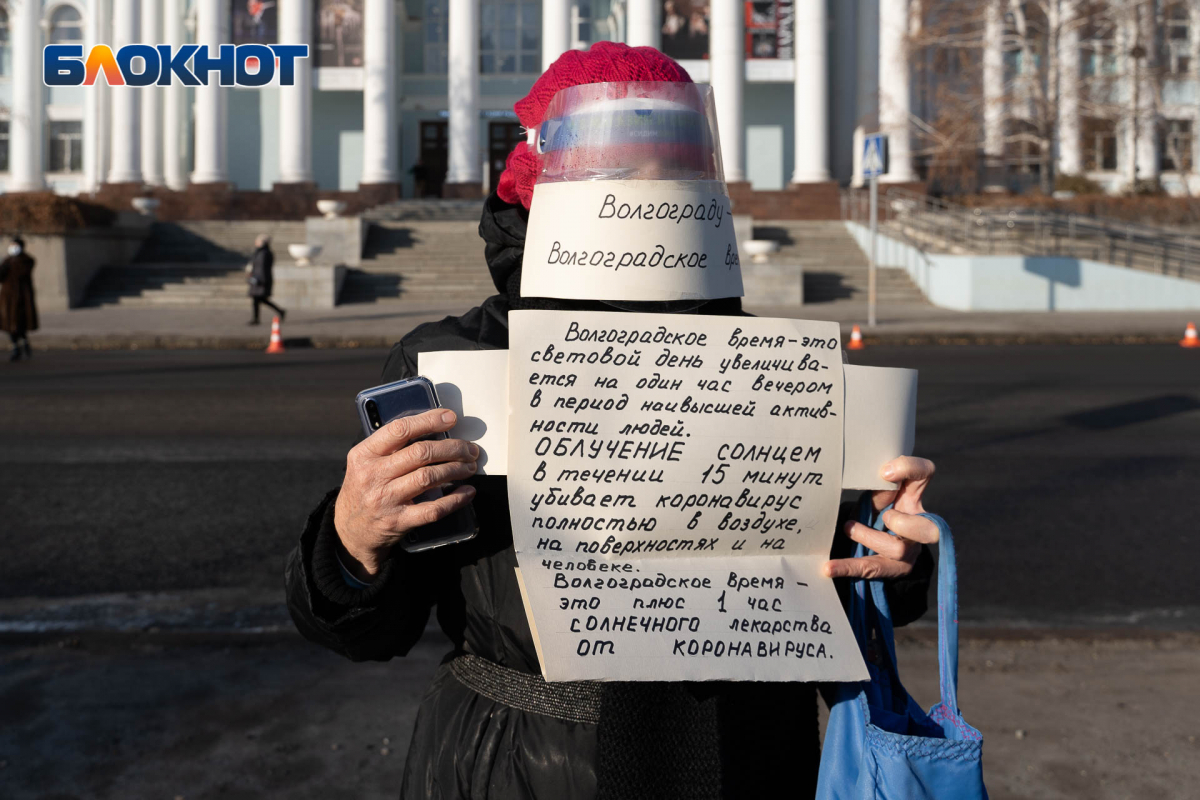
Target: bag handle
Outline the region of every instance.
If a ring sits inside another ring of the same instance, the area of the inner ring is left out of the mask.
[[[956,553],[950,528],[943,518],[935,514],[925,513],[921,515],[937,525],[939,537],[938,578],[938,632],[941,699],[944,706],[956,715],[959,711],[957,695],[959,647],[958,638],[958,607]]]
[[[958,609],[956,553],[950,528],[941,516],[930,513],[922,513],[938,528],[938,637],[940,693],[942,704],[953,713],[958,714],[957,692],[959,648],[958,639]],[[884,644],[890,667],[894,672],[897,667],[892,620],[883,582],[858,580],[852,586],[850,617],[853,628],[863,648],[870,641],[869,602],[876,612],[877,629]],[[870,504],[869,495],[864,495],[859,506],[859,521],[885,532],[883,514],[889,507],[875,513]],[[873,552],[859,544],[854,555],[859,557]],[[870,583],[870,597],[866,592]]]

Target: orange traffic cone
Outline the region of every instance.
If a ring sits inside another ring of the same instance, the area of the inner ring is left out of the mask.
[[[858,325],[854,325],[852,331],[849,343],[848,342],[847,349],[852,350],[857,350],[864,349],[865,347],[860,329]]]
[[[269,345],[265,352],[269,354],[285,353],[285,348],[281,337],[279,316],[275,316],[273,319]]]
[[[1188,348],[1200,348],[1200,338],[1197,334],[1197,329],[1195,323],[1189,322],[1186,327],[1184,337],[1180,342],[1180,346]]]

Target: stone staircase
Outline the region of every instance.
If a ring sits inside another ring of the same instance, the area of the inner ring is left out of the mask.
[[[361,267],[349,270],[339,303],[403,302],[474,305],[495,292],[484,259],[484,244],[477,234],[480,201],[408,201],[385,204],[368,213],[371,223]],[[241,307],[247,304],[244,265],[252,253],[254,238],[260,233],[272,234],[277,260],[287,260],[286,244],[305,240],[304,222],[259,222],[197,221],[156,224],[132,265],[102,269],[89,288],[89,305],[180,307]],[[804,299],[807,304],[866,298],[868,261],[839,221],[758,221],[755,225],[755,237],[780,240],[781,250],[771,261],[801,265],[804,270]],[[925,299],[903,270],[881,268],[877,276],[880,303],[926,303]]]
[[[93,279],[88,288],[87,304],[92,306],[153,307],[240,307],[248,305],[244,266],[253,253],[255,238],[262,233],[271,234],[277,259],[286,259],[286,244],[305,241],[304,222],[258,221],[240,222],[218,221],[171,222],[157,222],[131,265],[104,268]]]
[[[755,238],[777,240],[782,244],[779,252],[771,258],[772,262],[800,264],[803,268],[804,300],[805,304],[867,298],[869,261],[840,221],[755,220]],[[926,299],[904,270],[880,267],[877,272],[877,297],[879,303],[928,303]]]
[[[430,199],[402,199],[380,205],[364,213],[363,217],[373,222],[424,221],[469,221],[478,223],[481,218],[483,199]]]
[[[478,203],[473,219],[404,221],[376,219],[369,232],[362,266],[348,272],[340,303],[366,303],[397,298],[417,302],[447,302],[476,304],[495,292],[484,258],[484,243],[478,236]]]

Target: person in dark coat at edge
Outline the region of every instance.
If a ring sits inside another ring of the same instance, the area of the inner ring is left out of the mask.
[[[265,305],[275,310],[282,321],[286,316],[286,311],[270,300],[273,288],[273,270],[274,256],[270,246],[270,235],[262,234],[255,239],[255,250],[250,265],[250,271],[247,280],[250,286],[248,293],[253,303],[253,315],[249,325],[260,325],[260,306]]]
[[[37,330],[39,326],[32,275],[36,261],[26,253],[24,240],[19,237],[13,237],[10,242],[7,257],[0,264],[0,329],[9,334],[12,346],[9,360],[13,362],[33,356],[28,336],[29,331]]]
[[[290,614],[303,636],[357,662],[404,656],[421,637],[432,609],[455,650],[446,656],[421,702],[400,790],[401,798],[480,798],[563,800],[753,798],[812,796],[820,758],[815,683],[709,682],[705,683],[543,682],[517,582],[505,477],[473,475],[479,448],[460,440],[416,441],[427,434],[452,428],[453,412],[433,411],[385,426],[350,451],[343,485],[327,494],[311,514],[285,568]],[[521,142],[510,156],[496,192],[486,199],[479,230],[486,243],[485,258],[498,293],[464,315],[419,326],[394,346],[383,368],[382,382],[414,376],[421,351],[505,349],[508,345],[507,315],[511,309],[622,310],[604,302],[521,297],[519,287],[529,203],[539,170],[537,155]],[[922,459],[902,458],[885,465],[883,474],[901,484],[897,491],[873,493],[875,510],[897,505],[883,516],[894,537],[843,521],[826,573],[833,577],[885,578],[897,626],[923,615],[932,567],[928,544],[936,540],[936,529],[917,513],[934,465]],[[525,127],[537,127],[553,94],[567,86],[606,81],[691,81],[684,69],[654,49],[603,42],[586,51],[568,51],[553,64],[515,108]],[[442,517],[472,501],[481,529],[473,541],[415,553],[394,546],[407,531]],[[740,299],[734,297],[684,309],[673,303],[635,302],[636,310],[741,316]],[[466,483],[435,502],[411,503],[425,488],[453,481]],[[867,559],[849,559],[856,540],[876,551]]]

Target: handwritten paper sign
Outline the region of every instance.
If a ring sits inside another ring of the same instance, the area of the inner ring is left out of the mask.
[[[660,301],[737,297],[744,296],[730,201],[723,181],[677,181],[637,180],[633,181],[583,181],[537,184],[533,196],[523,260],[521,291],[522,296],[609,300]]]
[[[794,320],[592,312],[516,311],[510,313],[508,487],[516,553],[548,680],[862,680],[868,675],[831,581],[821,574],[835,528],[841,488],[844,400],[840,337],[837,324]]]

